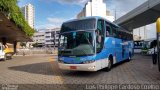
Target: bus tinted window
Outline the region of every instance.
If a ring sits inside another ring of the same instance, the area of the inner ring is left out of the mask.
[[[97,29],[101,31],[103,30],[103,21],[101,20],[99,20],[97,24]]]
[[[112,35],[112,29],[110,25],[106,23],[105,25],[106,29],[106,36]]]
[[[133,40],[133,35],[129,32],[124,29],[120,28],[119,27],[116,31],[116,34],[117,38],[118,38],[126,40]]]
[[[105,33],[104,28],[104,21],[102,20],[98,20],[97,25],[97,30],[95,31],[96,33],[96,41],[97,53],[98,53],[102,50],[104,42],[103,43],[104,39],[104,35],[105,35],[104,31]]]
[[[116,32],[117,34],[117,28],[113,27],[112,29],[112,33],[114,37],[117,37]]]
[[[69,22],[63,24],[61,30],[61,32],[73,31],[80,30],[84,30],[95,29],[95,25],[96,21],[95,19],[84,19],[86,20],[81,20]]]

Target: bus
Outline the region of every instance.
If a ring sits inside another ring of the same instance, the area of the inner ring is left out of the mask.
[[[63,40],[59,42],[58,52],[58,62],[59,68],[63,70],[84,71],[97,71],[101,69],[103,69],[109,71],[111,70],[113,64],[115,64],[125,60],[131,60],[131,59],[133,55],[133,35],[129,32],[117,25],[103,18],[99,17],[87,17],[87,18],[71,20],[63,23],[61,27],[60,33],[59,37],[64,39]]]

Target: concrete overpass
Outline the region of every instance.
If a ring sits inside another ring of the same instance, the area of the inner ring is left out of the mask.
[[[136,28],[150,24],[156,22],[157,18],[160,17],[160,0],[149,0],[147,1],[138,7],[131,11],[125,15],[121,17],[115,21],[114,22],[130,31],[131,31]]]
[[[125,28],[130,31],[133,31],[133,29],[140,27],[156,22],[157,20],[160,16],[160,0],[149,0],[147,1],[138,7],[128,13],[117,20],[115,21],[114,22]],[[160,50],[158,49],[158,58],[157,56],[158,62],[158,68],[160,72]],[[160,35],[157,34],[157,41],[158,39],[160,36]],[[158,43],[157,48],[159,48],[160,48]]]
[[[2,42],[4,46],[6,43],[10,43],[14,45],[14,52],[16,52],[16,48],[17,42],[19,42],[32,41],[31,38],[26,35],[25,32],[12,21],[5,16],[4,13],[0,12],[0,42]]]
[[[16,27],[18,26],[14,24],[16,23],[14,23],[7,18],[1,11],[0,13],[0,42],[5,41],[9,43],[13,43],[14,41],[21,42],[27,41],[31,41],[32,40],[28,37],[27,36],[24,31],[23,31],[18,27]]]

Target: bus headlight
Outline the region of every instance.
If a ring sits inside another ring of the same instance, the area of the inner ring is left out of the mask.
[[[90,60],[92,61],[84,61],[83,64],[87,64],[95,62],[95,60]]]

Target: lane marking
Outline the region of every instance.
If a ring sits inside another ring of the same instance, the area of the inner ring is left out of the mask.
[[[57,61],[53,58],[49,57],[48,59],[50,63],[53,73],[57,73],[61,74],[63,73],[59,70],[58,69],[56,70],[53,65],[54,65],[54,61]],[[64,81],[61,75],[56,75],[58,76],[54,76],[57,81],[58,79],[58,83],[63,84]],[[57,66],[59,65],[55,65]],[[57,67],[57,68],[58,68],[59,67]]]

